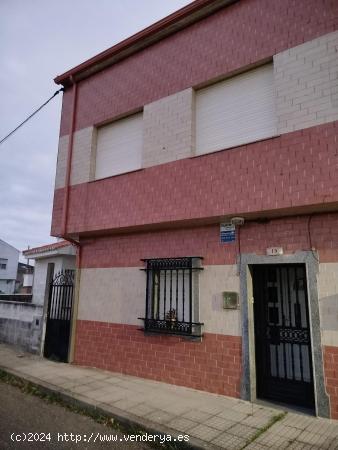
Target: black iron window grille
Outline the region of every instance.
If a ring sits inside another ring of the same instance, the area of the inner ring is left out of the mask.
[[[145,270],[147,279],[146,290],[146,308],[144,320],[144,331],[149,332],[183,335],[201,337],[201,327],[203,324],[199,322],[198,285],[198,275],[200,270],[202,270],[201,263],[202,257],[184,257],[182,258],[144,259],[146,266]]]

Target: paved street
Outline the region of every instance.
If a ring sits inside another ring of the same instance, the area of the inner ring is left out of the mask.
[[[119,440],[123,438],[123,433],[118,433],[113,429],[97,423],[89,417],[74,413],[61,406],[49,403],[35,396],[21,392],[18,388],[0,382],[0,448],[20,450],[45,448],[56,449],[99,449],[103,448],[122,449],[148,449],[146,445],[139,443],[115,442],[104,443],[98,442],[94,443],[65,441],[65,438],[71,439],[70,433],[74,434],[73,439],[76,439],[75,434],[87,439],[93,433],[93,439],[98,435],[117,435]],[[14,441],[16,439],[24,439],[24,432],[33,442]],[[12,435],[14,442],[10,439]]]
[[[139,428],[171,434],[174,438],[181,434],[188,435],[190,444],[199,449],[254,450],[281,449],[286,450],[338,450],[338,421],[319,418],[262,405],[255,404],[236,399],[154,381],[101,370],[54,362],[26,353],[22,353],[7,345],[0,343],[0,367],[8,372],[49,390],[85,404],[92,409],[99,408],[109,416],[125,422],[132,423]],[[101,429],[111,432],[111,428],[103,428],[85,417],[71,414],[57,406],[45,405],[36,409],[19,400],[4,395],[11,387],[7,387],[0,392],[0,433],[8,442],[9,431],[58,431],[88,434],[90,427],[90,432]],[[115,448],[143,448],[138,442],[135,447],[124,444]],[[25,401],[40,405],[40,399],[30,398]],[[81,448],[96,448],[82,442]],[[73,445],[58,448],[80,448]],[[66,421],[66,413],[73,418]],[[16,445],[8,448],[26,448]],[[61,419],[60,424],[56,421],[60,414]],[[51,412],[49,417],[45,411]],[[5,417],[6,425],[2,424]],[[31,416],[34,421],[30,424]]]

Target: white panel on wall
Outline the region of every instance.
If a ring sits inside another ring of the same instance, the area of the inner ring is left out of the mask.
[[[196,154],[202,154],[224,149],[255,141],[276,135],[276,119],[274,89],[273,64],[269,64],[233,77],[197,91],[196,96]]]
[[[139,113],[98,128],[97,133],[96,161],[95,170],[95,179],[103,178],[139,169],[141,168],[141,160],[143,141],[143,113]]]

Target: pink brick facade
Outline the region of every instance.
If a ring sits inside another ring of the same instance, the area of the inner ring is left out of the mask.
[[[193,254],[203,255],[203,265],[226,265],[235,264],[238,250],[238,243],[231,243],[225,246],[219,242],[219,225],[210,225],[194,228],[138,233],[130,233],[122,235],[82,239],[82,268],[128,267],[142,267],[141,258],[163,258],[169,255],[176,257]],[[275,219],[263,224],[253,222],[244,227],[241,232],[240,240],[241,252],[248,253],[265,254],[266,247],[283,247],[286,253],[290,254],[300,250],[310,250],[308,227],[310,219],[311,245],[318,250],[321,262],[333,262],[338,260],[338,213],[303,216]]]
[[[188,342],[183,339],[171,337],[144,336],[139,327],[109,323],[84,321],[79,320],[77,330],[75,363],[87,365],[185,386],[225,395],[240,396],[241,369],[241,340],[239,336],[226,336],[206,333],[202,342]],[[82,243],[82,268],[137,267],[142,266],[140,259],[150,257],[178,257],[190,254],[200,254],[204,256],[203,265],[230,265],[235,263],[238,252],[238,243],[229,244],[225,247],[219,243],[219,225],[208,225],[203,227],[140,233],[84,239]],[[253,222],[242,228],[240,243],[242,253],[264,254],[267,247],[280,246],[289,254],[311,248],[308,235],[309,229],[312,236],[311,245],[317,249],[321,263],[330,263],[338,261],[338,213],[312,215],[273,219],[264,224]],[[337,419],[337,390],[336,347],[324,347],[326,383],[331,400],[332,417]]]
[[[238,2],[212,16],[185,29],[168,39],[164,40],[109,68],[104,70],[80,83],[76,122],[76,129],[81,129],[133,110],[153,101],[192,86],[196,86],[207,81],[266,59],[277,53],[337,29],[338,23],[338,8],[335,0],[324,0],[320,2],[316,0],[300,1],[251,0]],[[72,94],[70,90],[64,94],[63,110],[61,122],[61,135],[69,133]]]
[[[206,333],[202,342],[190,342],[180,338],[172,337],[145,336],[138,326],[80,320],[77,325],[75,363],[157,380],[230,396],[240,397],[241,371],[241,338],[237,336],[228,336]],[[82,268],[139,267],[141,258],[170,256],[177,257],[195,253],[203,255],[205,265],[228,265],[235,264],[238,248],[238,243],[229,244],[226,248],[219,241],[219,225],[209,225],[202,227],[151,232],[83,239],[82,244]],[[264,254],[267,247],[281,245],[287,254],[310,249],[308,232],[310,221],[311,243],[317,250],[322,263],[336,262],[338,258],[338,213],[312,215],[275,219],[263,224],[253,222],[244,227],[241,233],[241,252],[246,253]],[[326,384],[331,400],[331,418],[337,418],[337,369],[336,359],[337,347],[324,347]]]
[[[331,403],[331,415],[333,419],[338,419],[338,347],[326,346],[324,350],[324,354],[325,370],[327,390],[330,395]]]
[[[263,217],[266,213],[278,211],[279,215],[292,208],[314,207],[320,210],[331,203],[338,203],[338,157],[336,149],[336,139],[338,132],[338,121],[328,124],[310,128],[260,142],[204,156],[172,162],[124,175],[73,186],[71,190],[68,224],[68,233],[109,230],[139,226],[147,226],[178,221],[200,220],[204,221],[224,216],[252,213]],[[55,191],[52,235],[59,235],[62,214],[63,188]]]
[[[78,321],[75,359],[76,363],[155,380],[188,387],[234,397],[239,397],[240,393],[241,371],[241,337],[206,334],[202,342],[190,342],[179,337],[153,336],[144,336],[135,326],[87,321]]]
[[[78,240],[81,248],[80,269],[84,271],[143,267],[142,259],[193,256],[203,256],[203,265],[211,271],[219,266],[235,273],[238,292],[240,283],[236,266],[240,254],[265,255],[267,247],[282,247],[285,257],[301,252],[312,253],[327,270],[336,270],[334,265],[338,263],[338,121],[325,119],[326,123],[286,133],[261,141],[197,157],[189,157],[105,179],[70,185],[66,233],[62,233],[66,187],[55,189],[51,235]],[[338,29],[338,8],[335,0],[290,1],[244,0],[235,3],[95,74],[78,82],[74,130],[83,130],[139,110],[149,103],[188,88],[195,88],[211,81],[271,60],[276,54],[334,31]],[[145,335],[136,324],[79,318],[76,329],[74,363],[87,365],[240,398],[243,381],[243,340],[241,336],[218,331],[205,333],[201,341],[191,341],[178,337]],[[319,345],[323,349],[326,391],[330,398],[331,416],[338,419],[337,345],[327,345],[329,338]],[[219,223],[234,216],[243,216],[246,220],[235,242],[225,245],[219,242]],[[60,134],[64,139],[70,132],[73,89],[67,89],[64,95]],[[201,300],[214,306],[215,296]],[[331,341],[335,339],[336,330],[328,329]],[[103,307],[103,299],[97,297],[97,308]],[[106,295],[114,301],[113,292]]]

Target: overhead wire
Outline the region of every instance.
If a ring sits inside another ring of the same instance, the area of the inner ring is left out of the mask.
[[[45,106],[56,96],[61,92],[63,92],[65,89],[62,87],[57,91],[46,101],[38,108],[23,121],[15,128],[9,133],[0,140],[0,145],[4,142],[11,136],[20,128],[26,123],[35,115]]]

